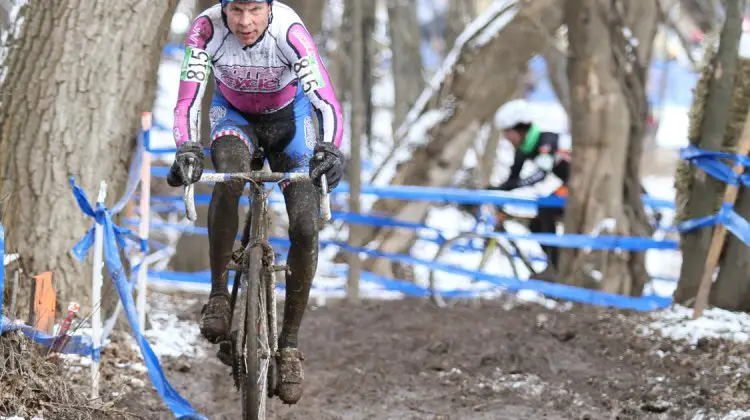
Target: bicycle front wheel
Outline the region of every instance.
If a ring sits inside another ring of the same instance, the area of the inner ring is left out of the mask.
[[[266,416],[266,409],[268,397],[268,372],[272,356],[269,344],[268,317],[268,306],[266,285],[262,280],[262,260],[263,252],[261,246],[253,246],[249,251],[243,283],[245,287],[245,295],[242,301],[245,305],[245,315],[243,328],[244,334],[244,355],[245,373],[241,383],[241,388],[243,411],[243,420],[264,420]]]

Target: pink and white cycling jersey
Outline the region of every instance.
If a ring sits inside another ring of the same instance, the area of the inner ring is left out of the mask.
[[[292,103],[300,87],[319,115],[325,142],[333,142],[340,148],[343,134],[343,115],[327,71],[323,64],[314,41],[299,17],[290,7],[275,0],[272,7],[273,18],[265,34],[252,47],[244,48],[223,22],[221,6],[217,4],[205,11],[195,19],[186,36],[186,51],[181,73],[177,104],[174,111],[174,135],[176,144],[199,140],[198,126],[201,100],[207,83],[209,71],[213,69],[217,88],[230,104],[244,114],[266,114],[276,112]]]

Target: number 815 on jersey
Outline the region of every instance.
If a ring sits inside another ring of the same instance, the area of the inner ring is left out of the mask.
[[[189,81],[201,83],[207,79],[208,75],[210,58],[207,52],[198,48],[188,46],[186,47],[185,56],[181,70],[180,80],[185,81]]]

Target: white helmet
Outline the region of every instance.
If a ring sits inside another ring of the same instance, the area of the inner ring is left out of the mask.
[[[512,128],[519,124],[531,124],[533,120],[532,110],[529,102],[524,99],[516,99],[508,102],[501,106],[496,112],[494,118],[494,123],[497,128],[503,130]]]

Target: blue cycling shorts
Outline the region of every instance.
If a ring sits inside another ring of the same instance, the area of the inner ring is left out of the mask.
[[[312,105],[299,86],[293,102],[285,108],[272,114],[262,115],[251,115],[243,113],[231,105],[218,89],[215,90],[210,111],[211,131],[211,143],[227,136],[236,136],[243,140],[252,152],[258,147],[262,147],[273,171],[292,172],[308,172],[309,162],[318,138],[313,120]]]

